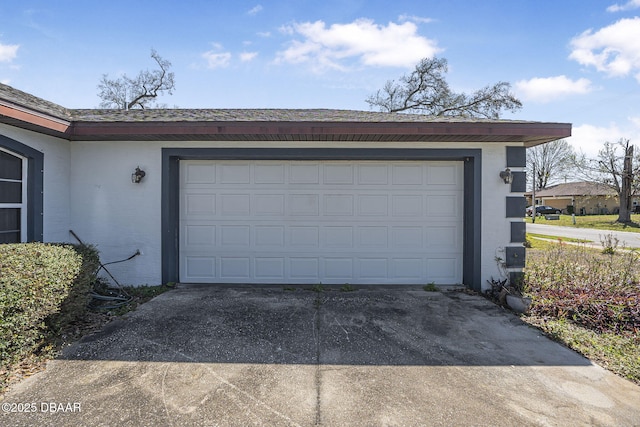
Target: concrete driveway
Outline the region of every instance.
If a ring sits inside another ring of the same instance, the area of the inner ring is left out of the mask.
[[[456,292],[430,293],[418,287],[368,287],[352,292],[328,291],[317,293],[300,287],[292,291],[281,287],[233,286],[182,286],[151,301],[123,319],[111,323],[100,332],[67,349],[59,359],[51,362],[46,370],[15,386],[4,398],[0,426],[177,426],[294,425],[357,426],[493,426],[640,425],[640,388],[595,365],[522,323],[518,318],[478,296]]]

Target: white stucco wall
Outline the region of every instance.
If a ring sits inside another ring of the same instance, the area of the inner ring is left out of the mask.
[[[43,238],[45,242],[68,242],[70,237],[68,232],[70,215],[69,181],[70,161],[70,142],[6,125],[0,123],[0,134],[44,153],[43,198],[44,209],[43,230]]]
[[[509,246],[517,246],[517,243],[510,243],[511,237],[510,223],[525,220],[514,218],[505,218],[506,206],[506,197],[524,196],[524,193],[510,193],[511,186],[505,184],[499,176],[499,172],[504,170],[507,166],[506,159],[506,149],[504,145],[498,144],[483,144],[483,154],[482,158],[483,176],[482,188],[483,192],[482,205],[482,251],[483,255],[481,265],[483,290],[489,287],[487,281],[492,278],[499,279],[504,278],[504,271],[500,271],[495,258],[499,257],[505,259],[504,247]],[[513,172],[524,171],[524,168],[509,167]]]
[[[129,141],[69,142],[0,124],[0,133],[43,152],[45,165],[45,219],[44,223],[45,241],[75,241],[68,231],[73,230],[87,243],[97,245],[103,263],[125,259],[139,250],[142,254],[129,261],[107,267],[120,283],[139,285],[146,284],[155,285],[161,282],[161,151],[163,147],[179,148],[192,147],[265,147],[265,143],[213,142],[134,142]],[[506,197],[522,195],[510,193],[510,186],[504,184],[497,174],[506,167],[506,150],[504,144],[451,144],[444,147],[442,143],[341,143],[304,142],[304,147],[380,148],[453,148],[482,149],[482,254],[481,258],[482,286],[487,288],[487,280],[501,276],[494,256],[504,256],[499,251],[510,245],[510,222],[518,220],[505,218]],[[137,165],[147,174],[141,184],[133,184],[130,177]],[[270,145],[280,147],[299,147],[301,143],[283,142]]]

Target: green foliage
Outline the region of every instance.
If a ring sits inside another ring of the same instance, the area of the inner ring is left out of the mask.
[[[347,283],[342,286],[341,285],[340,291],[343,292],[352,292],[356,290],[357,289],[353,286]]]
[[[58,245],[38,243],[0,245],[0,367],[5,367],[39,350],[47,340],[85,313],[91,290],[99,264],[98,254],[94,248],[86,246]]]
[[[324,288],[322,284],[315,284],[317,285],[313,285],[310,289],[312,291],[318,293],[324,292],[325,289]]]
[[[431,282],[423,286],[423,290],[427,292],[436,292],[439,290],[435,284],[436,283]]]
[[[613,255],[616,253],[619,243],[619,239],[612,234],[611,233],[600,237],[601,244],[603,248],[602,253],[608,255]]]

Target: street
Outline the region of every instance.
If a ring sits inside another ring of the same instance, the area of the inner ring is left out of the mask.
[[[625,246],[628,248],[640,248],[640,233],[605,230],[582,228],[578,228],[540,224],[535,224],[527,223],[527,233],[540,234],[579,239],[588,240],[599,246],[602,240],[606,235],[610,234],[619,240],[619,247]]]

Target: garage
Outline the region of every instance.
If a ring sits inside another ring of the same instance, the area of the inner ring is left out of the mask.
[[[427,161],[395,160],[179,160],[179,280],[186,283],[363,284],[459,284],[463,282],[463,223],[464,161],[449,160]]]

